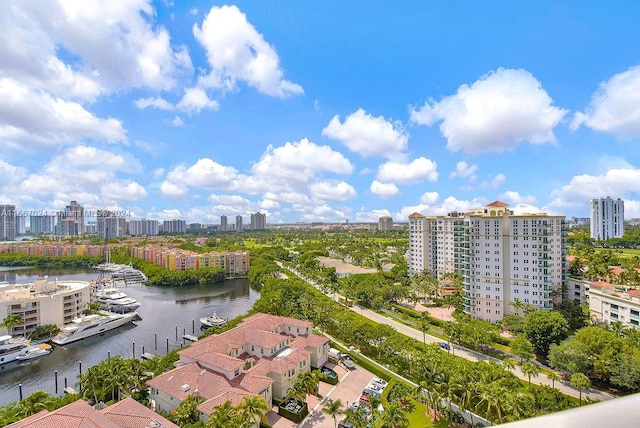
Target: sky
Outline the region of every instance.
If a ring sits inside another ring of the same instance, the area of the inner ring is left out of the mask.
[[[88,210],[107,209],[123,211],[132,217],[219,224],[221,215],[247,217],[258,211],[266,214],[268,223],[319,222],[371,222],[386,214],[403,223],[413,211],[432,216],[481,207],[497,199],[509,204],[516,213],[535,212],[587,218],[589,199],[609,196],[624,199],[626,219],[640,216],[640,2],[623,0],[612,3],[596,1],[389,2],[321,1],[241,2],[120,0],[8,0],[0,10],[0,203],[15,204],[21,213],[56,211],[75,199]]]

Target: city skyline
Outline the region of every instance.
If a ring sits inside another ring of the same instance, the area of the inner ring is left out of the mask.
[[[13,204],[20,210],[61,211],[73,199],[89,210],[127,211],[137,218],[218,224],[221,217],[265,213],[271,223],[374,223],[386,215],[404,223],[413,212],[436,216],[481,207],[495,200],[507,201],[515,213],[535,212],[588,218],[590,199],[608,197],[625,199],[625,218],[640,218],[640,153],[636,148],[640,132],[640,59],[634,54],[640,31],[633,19],[640,14],[640,5],[630,1],[608,5],[559,3],[421,4],[392,9],[387,3],[309,5],[287,2],[274,9],[252,2],[226,3],[197,1],[188,3],[142,0],[138,2],[50,2],[45,9],[34,3],[10,1],[1,32],[8,50],[0,60],[0,90],[5,101],[0,111],[0,204]]]

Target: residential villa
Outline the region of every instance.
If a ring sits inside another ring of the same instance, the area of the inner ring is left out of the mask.
[[[137,427],[144,428],[159,427],[168,428],[178,428],[178,426],[129,397],[110,406],[99,405],[94,407],[81,399],[53,411],[43,410],[20,421],[7,425],[7,428],[38,428],[45,427],[68,428],[86,427],[109,428],[130,428]]]
[[[260,395],[271,409],[273,397],[283,399],[300,374],[322,366],[328,361],[329,339],[312,334],[312,324],[307,321],[261,313],[257,313],[246,318],[236,327],[223,333],[205,338],[180,351],[178,367],[147,382],[150,388],[150,399],[155,410],[170,412],[189,396],[203,397],[204,401],[197,407],[206,421],[214,408],[230,400],[233,405],[239,405],[247,395]]]

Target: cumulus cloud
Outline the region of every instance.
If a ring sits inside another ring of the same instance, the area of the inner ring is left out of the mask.
[[[199,82],[206,87],[217,88],[225,90],[235,90],[239,81],[255,88],[261,93],[268,95],[280,97],[286,97],[303,93],[302,87],[283,78],[283,74],[275,48],[266,42],[264,38],[247,19],[246,15],[235,6],[223,6],[219,7],[215,6],[210,9],[200,27],[196,24],[193,28],[193,33],[197,41],[205,48],[209,65],[211,69],[209,73],[200,77]]]
[[[635,66],[624,72],[617,74],[600,84],[598,89],[592,96],[590,103],[585,112],[576,113],[571,123],[571,129],[576,130],[581,124],[598,131],[609,132],[621,138],[640,137],[640,66]]]
[[[188,188],[185,186],[180,186],[171,182],[167,180],[164,180],[161,185],[160,188],[162,195],[172,198],[179,198],[185,196],[188,192]]]
[[[369,211],[360,210],[356,213],[355,217],[355,221],[359,223],[367,223],[365,222],[373,223],[377,223],[380,217],[391,216],[391,212],[386,209],[374,210],[376,209]]]
[[[218,110],[219,104],[217,101],[210,99],[206,92],[201,88],[195,87],[193,88],[187,88],[183,97],[176,106],[177,109],[191,114],[198,113],[203,109],[207,109]]]
[[[195,187],[205,189],[219,189],[226,190],[234,187],[234,180],[237,175],[237,170],[232,167],[222,165],[209,158],[201,158],[191,166],[179,165],[167,174],[166,186],[162,185],[171,193],[176,194],[175,189],[168,184],[176,185],[178,188]]]
[[[157,90],[167,90],[174,87],[178,75],[193,68],[185,47],[172,47],[169,32],[164,27],[152,24],[155,13],[151,0],[116,0],[107,2],[92,0],[77,2],[59,0],[48,2],[45,9],[37,1],[11,1],[4,9],[9,16],[0,36],[0,42],[4,48],[0,66],[7,75],[16,77],[35,86],[47,88],[55,94],[89,99],[122,88],[142,87]],[[57,53],[63,49],[72,54],[64,58]]]
[[[357,193],[354,187],[344,181],[331,182],[329,181],[318,181],[309,186],[312,196],[316,199],[324,201],[343,202],[351,199],[355,197]]]
[[[252,168],[255,182],[245,181],[239,185],[261,186],[263,191],[269,190],[268,186],[276,186],[283,190],[298,188],[311,182],[320,172],[330,172],[338,174],[349,174],[353,172],[353,166],[349,160],[340,153],[327,146],[320,146],[305,138],[297,142],[288,142],[279,147],[269,146],[259,161],[254,164]]]
[[[134,106],[139,109],[144,109],[150,107],[162,110],[172,110],[174,106],[162,97],[149,97],[147,98],[141,98],[134,101]]]
[[[508,202],[513,205],[513,204],[518,205],[530,205],[536,203],[536,197],[532,195],[520,195],[519,192],[510,190],[500,194],[499,198]]]
[[[382,198],[390,198],[395,196],[400,193],[399,188],[395,184],[391,183],[384,183],[374,179],[370,186],[370,192],[375,195]]]
[[[352,151],[366,157],[371,156],[379,156],[387,158],[397,157],[399,153],[406,149],[409,136],[400,123],[387,121],[383,116],[375,117],[367,113],[362,108],[346,117],[344,122],[340,122],[340,117],[336,114],[322,131],[322,135],[339,141]]]
[[[109,195],[109,197],[112,201],[121,202],[131,202],[143,199],[147,196],[148,192],[142,185],[134,181],[128,180],[119,180],[115,181],[111,181],[102,185],[100,190],[103,195]]]
[[[184,122],[181,117],[180,117],[176,115],[172,121],[172,125],[176,127],[184,127]]]
[[[41,147],[64,143],[69,144],[87,138],[96,139],[112,143],[126,142],[126,133],[120,121],[115,119],[100,119],[76,102],[55,98],[45,92],[33,90],[15,80],[4,78],[0,80],[0,97],[3,101],[0,105],[0,144],[4,144],[19,148],[24,148],[23,143],[34,144]]]
[[[612,169],[602,174],[596,175],[584,174],[575,176],[565,185],[558,189],[552,190],[553,201],[548,205],[557,211],[561,211],[572,208],[587,206],[588,202],[595,197],[622,197],[626,199],[636,199],[640,198],[640,191],[637,184],[640,183],[640,169],[636,168],[628,168],[624,169]]]
[[[420,198],[421,205],[422,204],[430,205],[434,205],[438,202],[439,198],[439,193],[437,192],[425,192]]]
[[[554,127],[561,122],[567,111],[552,105],[553,101],[536,78],[528,71],[521,69],[508,69],[500,68],[483,76],[471,85],[463,84],[454,95],[445,97],[440,101],[429,100],[423,107],[410,109],[411,119],[414,123],[430,126],[440,120],[440,131],[447,140],[447,148],[453,152],[462,151],[471,154],[490,152],[500,153],[512,149],[522,142],[536,144],[555,143]]]
[[[476,177],[475,172],[478,167],[476,164],[470,165],[465,161],[461,161],[456,164],[456,170],[450,173],[450,177],[469,177],[470,181],[473,181]]]
[[[432,182],[437,181],[438,177],[437,166],[435,162],[422,156],[408,163],[389,161],[381,165],[378,171],[377,178],[382,182],[399,184],[418,183],[427,180]]]

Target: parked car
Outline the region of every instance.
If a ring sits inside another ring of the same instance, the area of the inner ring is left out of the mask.
[[[370,399],[368,395],[363,394],[363,395],[360,396],[359,402],[366,404],[368,406],[370,406]]]
[[[448,351],[450,348],[449,344],[445,342],[438,342],[439,346],[443,349]]]
[[[369,395],[379,399],[381,395],[380,392],[377,391],[369,388],[365,388],[362,393],[364,395]]]
[[[377,384],[372,382],[368,384],[366,388],[369,389],[373,390],[380,393],[382,392],[384,388],[379,384]]]
[[[371,381],[370,383],[373,384],[381,386],[384,389],[388,384],[388,382],[380,378],[374,377]]]
[[[353,370],[356,369],[356,365],[352,359],[347,357],[343,357],[341,360],[342,365],[349,370]]]

